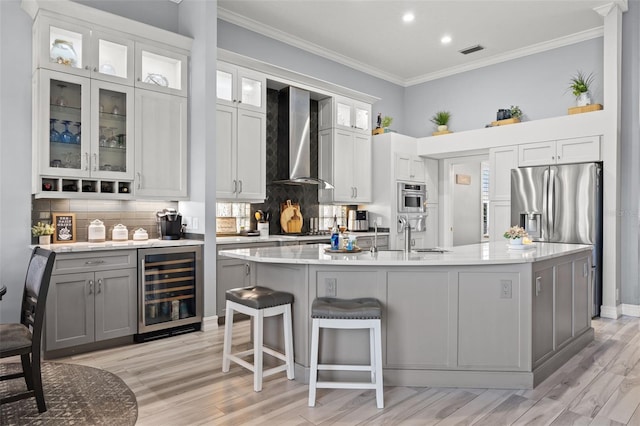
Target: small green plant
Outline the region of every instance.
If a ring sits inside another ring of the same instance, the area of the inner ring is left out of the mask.
[[[592,83],[594,79],[593,73],[586,75],[581,71],[578,71],[575,75],[571,77],[570,82],[569,88],[577,99],[581,94],[589,91],[589,88]]]
[[[451,116],[450,112],[446,111],[438,111],[430,120],[431,122],[439,126],[444,125],[448,125]]]
[[[511,117],[514,118],[520,119],[523,115],[523,113],[519,106],[515,105],[511,105],[510,111],[511,113]]]
[[[384,128],[390,127],[393,121],[393,118],[389,116],[384,116],[384,117],[381,122],[381,126]]]
[[[54,232],[54,226],[50,224],[47,224],[39,222],[37,224],[32,227],[32,235],[35,236],[39,236],[52,235]]]

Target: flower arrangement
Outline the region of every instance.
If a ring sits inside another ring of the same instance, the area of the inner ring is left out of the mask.
[[[523,238],[528,237],[528,233],[525,230],[525,229],[519,226],[513,226],[503,233],[503,237],[511,240],[514,239]]]
[[[511,105],[510,111],[511,113],[511,117],[514,118],[520,119],[523,115],[523,113],[519,106],[515,105]]]
[[[31,228],[33,237],[37,236],[41,236],[52,235],[54,232],[54,226],[50,224],[46,224],[41,222],[39,222]]]

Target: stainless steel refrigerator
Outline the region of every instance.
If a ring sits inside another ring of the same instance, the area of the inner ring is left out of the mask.
[[[525,228],[534,241],[583,244],[590,244],[594,245],[592,265],[593,303],[593,316],[599,316],[602,300],[602,163],[583,163],[562,165],[519,168],[511,170],[511,225],[517,224]]]

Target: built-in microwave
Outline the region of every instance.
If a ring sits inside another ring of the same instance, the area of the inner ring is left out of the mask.
[[[398,213],[424,213],[426,208],[427,194],[426,185],[422,184],[411,184],[402,182],[398,182],[397,186],[398,208]]]

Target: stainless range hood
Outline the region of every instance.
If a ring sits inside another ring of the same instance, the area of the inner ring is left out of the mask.
[[[288,87],[281,90],[279,94],[278,128],[277,179],[272,182],[276,184],[288,184],[292,185],[311,184],[318,185],[320,189],[332,189],[333,185],[323,180],[311,176],[310,129],[310,92],[294,87]]]

